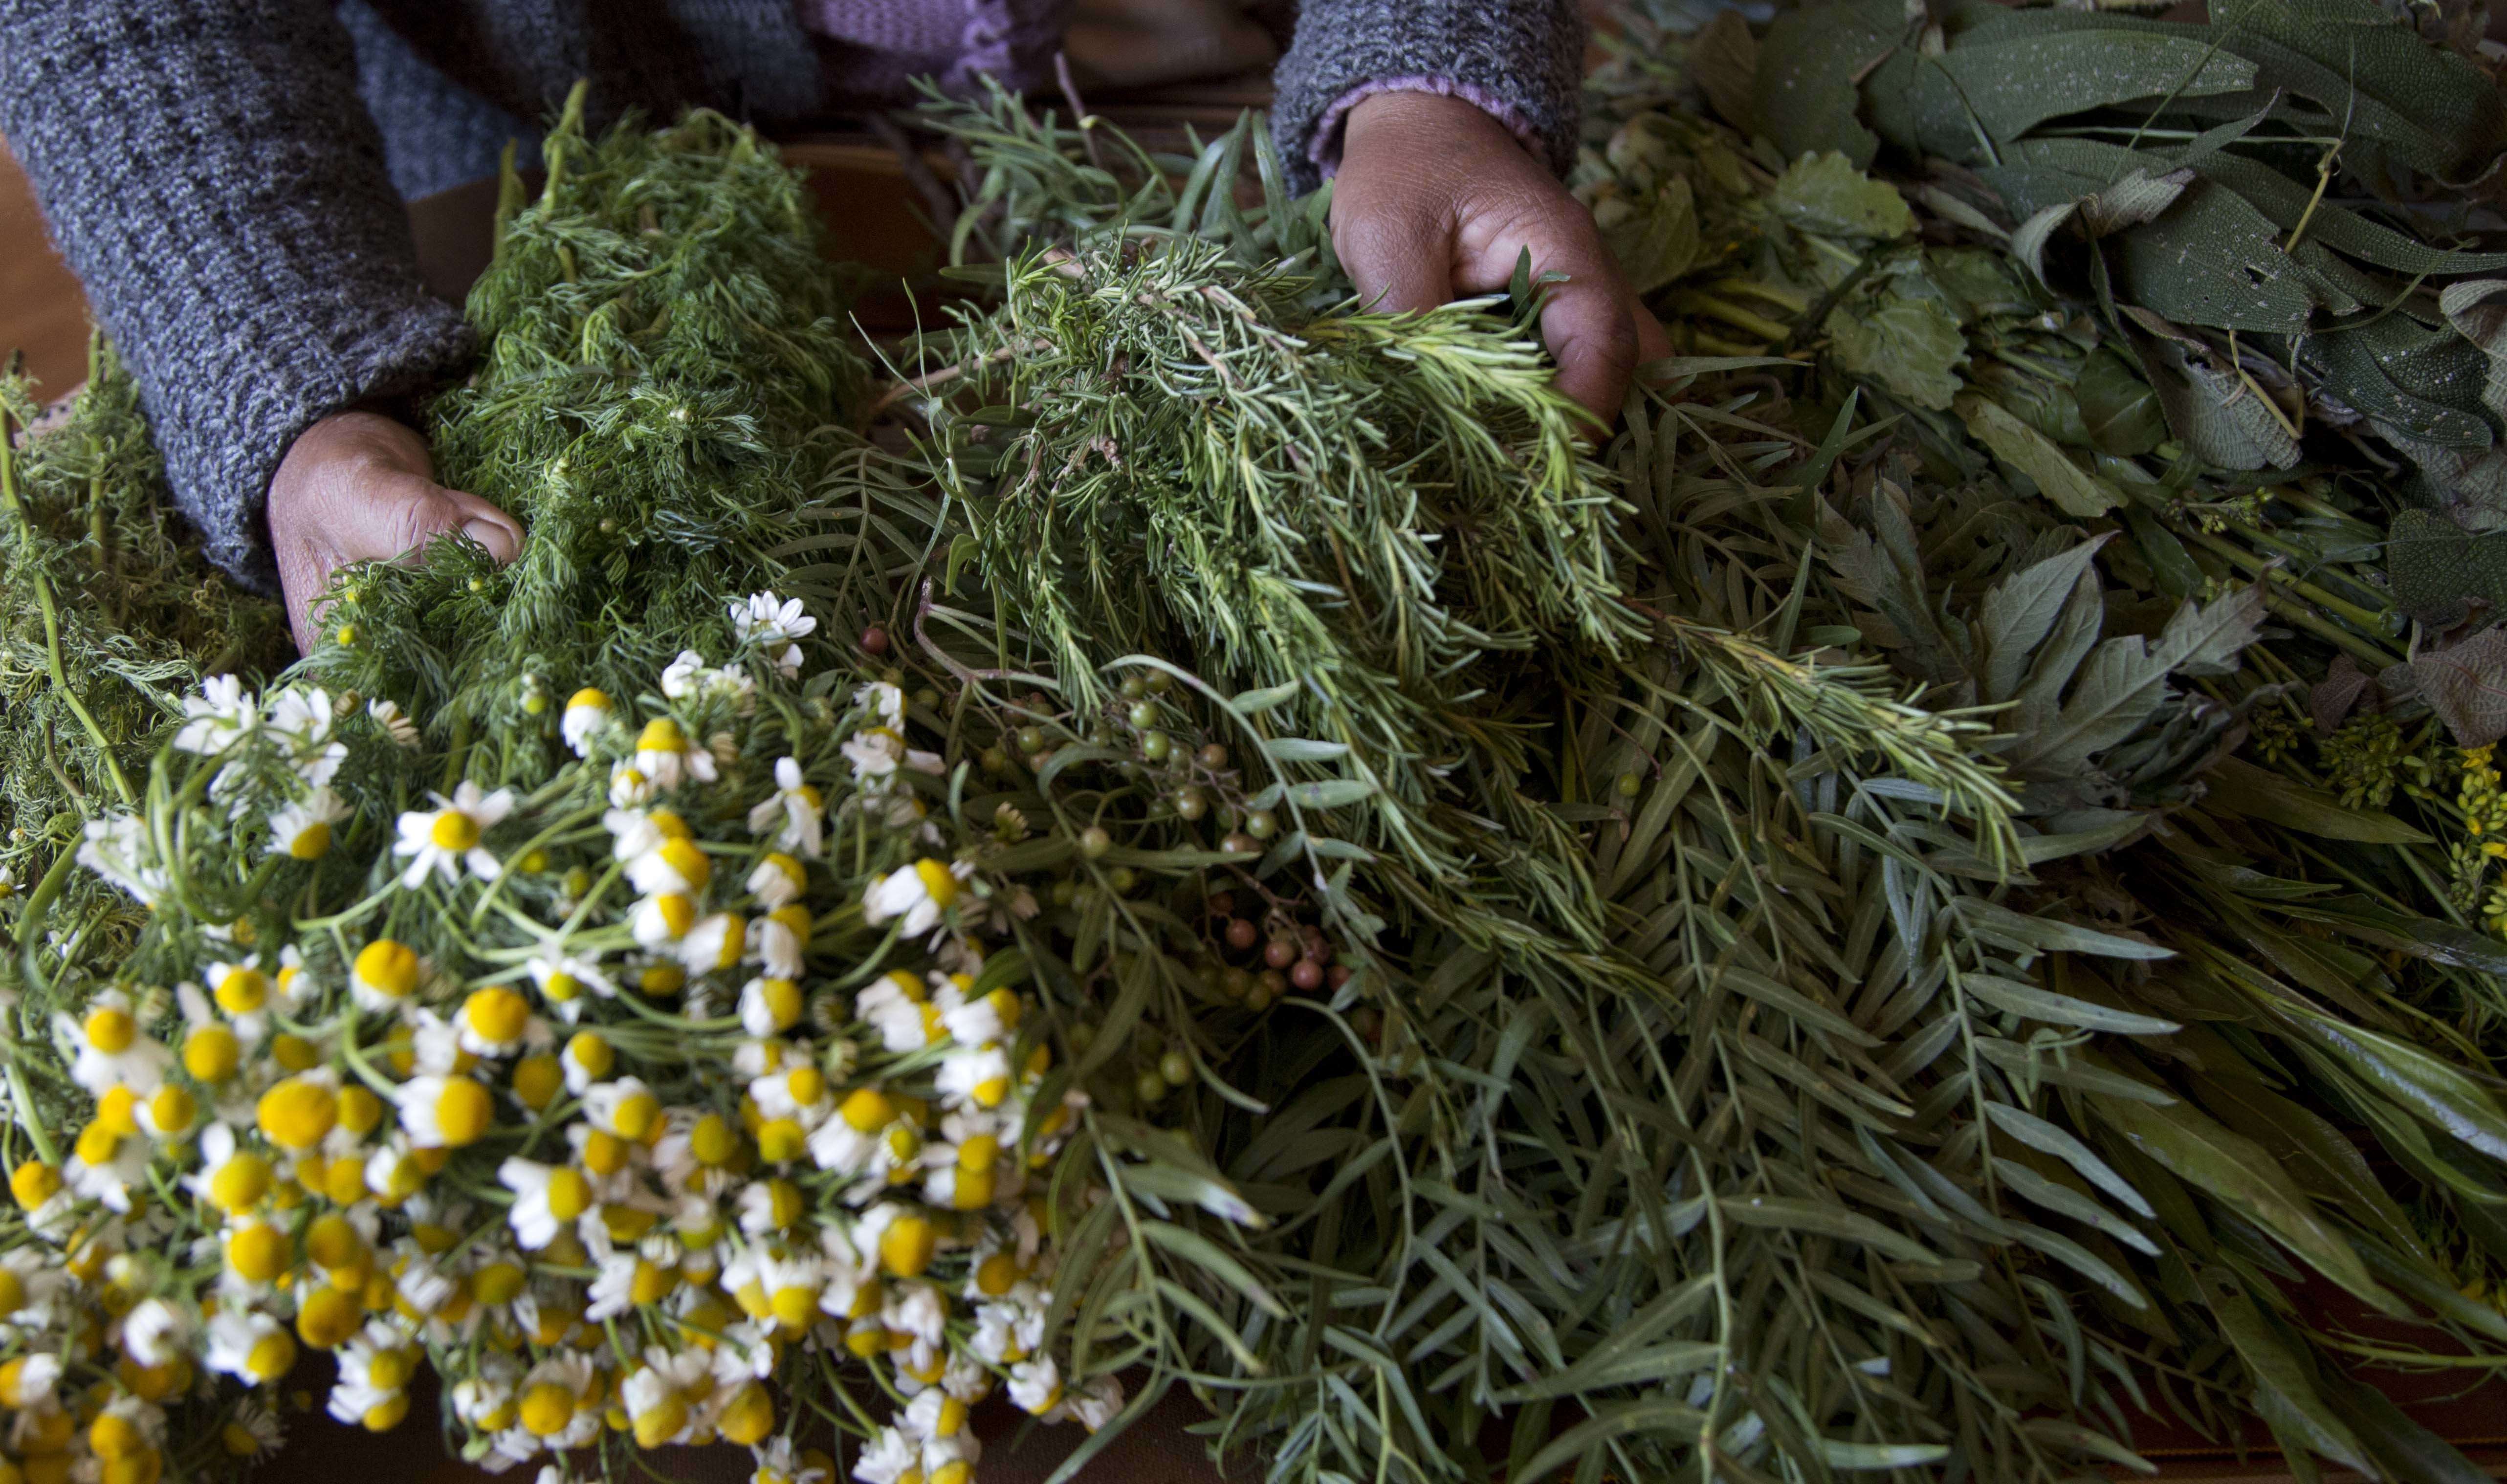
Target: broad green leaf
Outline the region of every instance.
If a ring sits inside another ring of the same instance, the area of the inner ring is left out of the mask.
[[[1903,0],[1841,0],[1834,4],[1806,6],[1779,13],[1762,40],[1753,84],[1752,112],[1757,131],[1772,141],[1783,158],[1791,161],[1810,152],[1837,151],[1858,166],[1868,166],[1877,152],[1879,139],[1857,119],[1859,82],[1880,61],[1911,38]]]
[[[1970,973],[1959,977],[1958,983],[1967,993],[1998,1009],[2050,1024],[2133,1035],[2162,1035],[2178,1030],[2177,1023],[2098,1004],[1998,976]]]
[[[2344,806],[2336,796],[2234,757],[2222,760],[2207,776],[2205,802],[2213,808],[2318,837],[2387,846],[2429,844],[2429,836],[2387,814]]]
[[[1967,358],[1967,344],[1956,317],[1937,302],[1884,292],[1879,298],[1837,307],[1827,322],[1835,363],[1843,370],[1874,381],[1903,401],[1933,410],[1948,409],[1963,383],[1955,368]]]
[[[2316,1214],[2308,1199],[2259,1146],[2183,1101],[2162,1107],[2127,1100],[2092,1097],[2089,1102],[2100,1118],[2136,1148],[2170,1173],[2213,1196],[2264,1229],[2314,1268],[2361,1299],[2382,1310],[2395,1311],[2398,1301],[2375,1280],[2342,1234]]]
[[[1241,716],[1257,715],[1291,701],[1304,690],[1304,681],[1293,680],[1277,685],[1240,693],[1228,700],[1226,704],[1232,711]]]
[[[2138,1215],[2148,1218],[2156,1213],[2146,1199],[2123,1176],[2071,1133],[2027,1110],[2000,1102],[1986,1102],[1983,1107],[1991,1123],[2031,1147],[2063,1160],[2085,1178],[2105,1191]]]
[[[1871,178],[1843,154],[1834,151],[1803,154],[1779,177],[1765,198],[1768,207],[1796,229],[1818,235],[1879,240],[1896,239],[1914,231],[1913,212],[1893,186]]]
[[[2080,405],[2083,421],[2093,446],[2102,452],[2123,456],[2138,455],[2154,450],[2167,437],[2167,424],[2157,394],[2113,349],[2102,347],[2086,357],[2073,389]]]
[[[1971,433],[2008,468],[2031,480],[2047,499],[2067,515],[2083,519],[2095,517],[2123,502],[2121,494],[2084,469],[2052,441],[1990,399],[1967,394],[1956,399],[1955,409]]]
[[[2073,591],[2090,571],[2090,561],[2110,537],[2102,534],[2006,576],[1986,593],[1977,613],[1985,660],[1979,675],[1980,699],[1991,703],[2012,699],[2027,670],[2027,660],[2052,632]]]

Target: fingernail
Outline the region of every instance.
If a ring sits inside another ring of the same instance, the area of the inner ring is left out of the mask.
[[[477,542],[500,561],[510,561],[516,553],[517,537],[513,529],[503,524],[480,518],[474,518],[464,523],[462,528],[463,534]]]

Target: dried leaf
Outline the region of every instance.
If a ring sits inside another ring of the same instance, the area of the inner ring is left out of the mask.
[[[1903,236],[1914,231],[1914,215],[1893,185],[1870,178],[1842,153],[1833,151],[1801,155],[1777,180],[1764,199],[1775,214],[1800,231],[1824,236],[1885,240]]]

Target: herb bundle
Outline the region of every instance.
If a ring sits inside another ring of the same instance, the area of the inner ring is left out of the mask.
[[[987,1393],[1103,1430],[1184,1384],[1274,1479],[2069,1477],[2131,1466],[2134,1417],[2157,1409],[2387,1479],[2477,1476],[2365,1380],[2379,1364],[2486,1370],[2507,1358],[2507,1086],[2496,1074],[2507,934],[2492,572],[2488,208],[2471,167],[2497,111],[2486,63],[2364,6],[2249,7],[2190,27],[2089,13],[1846,4],[1774,21],[1628,12],[1575,183],[1682,345],[1590,456],[1531,339],[1540,284],[1417,317],[1367,313],[1251,122],[1177,160],[998,97],[925,110],[970,163],[956,247],[988,296],[900,352],[876,390],[788,175],[752,137],[709,118],[589,141],[569,117],[472,302],[488,361],[433,412],[447,476],[523,514],[533,534],[506,570],[462,548],[347,574],[317,652],[265,687],[272,613],[203,576],[159,521],[127,386],[107,365],[71,423],[5,455],[10,844],[12,1213],[0,1228],[0,1447],[24,1476],[206,1474],[273,1441],[275,1378],[300,1347],[333,1351],[342,1421],[394,1426],[422,1358],[464,1451],[582,1477],[671,1440],[746,1441],[772,1483],[957,1484],[981,1470],[964,1411]],[[2333,1288],[2418,1338],[2368,1339],[2312,1301]]]

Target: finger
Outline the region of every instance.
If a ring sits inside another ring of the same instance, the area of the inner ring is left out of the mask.
[[[1638,340],[1638,363],[1640,368],[1671,356],[1674,352],[1666,331],[1654,313],[1639,301],[1635,309]]]
[[[1570,268],[1570,280],[1554,286],[1542,313],[1542,333],[1558,367],[1556,384],[1560,391],[1586,409],[1605,428],[1616,421],[1642,349],[1637,314],[1642,312],[1609,270],[1588,268],[1580,271]]]
[[[1333,246],[1365,309],[1387,313],[1419,312],[1439,307],[1453,299],[1452,263],[1448,245],[1454,235],[1451,222],[1415,221],[1407,215],[1369,209],[1362,200],[1353,201],[1344,221],[1341,201],[1335,200]]]

